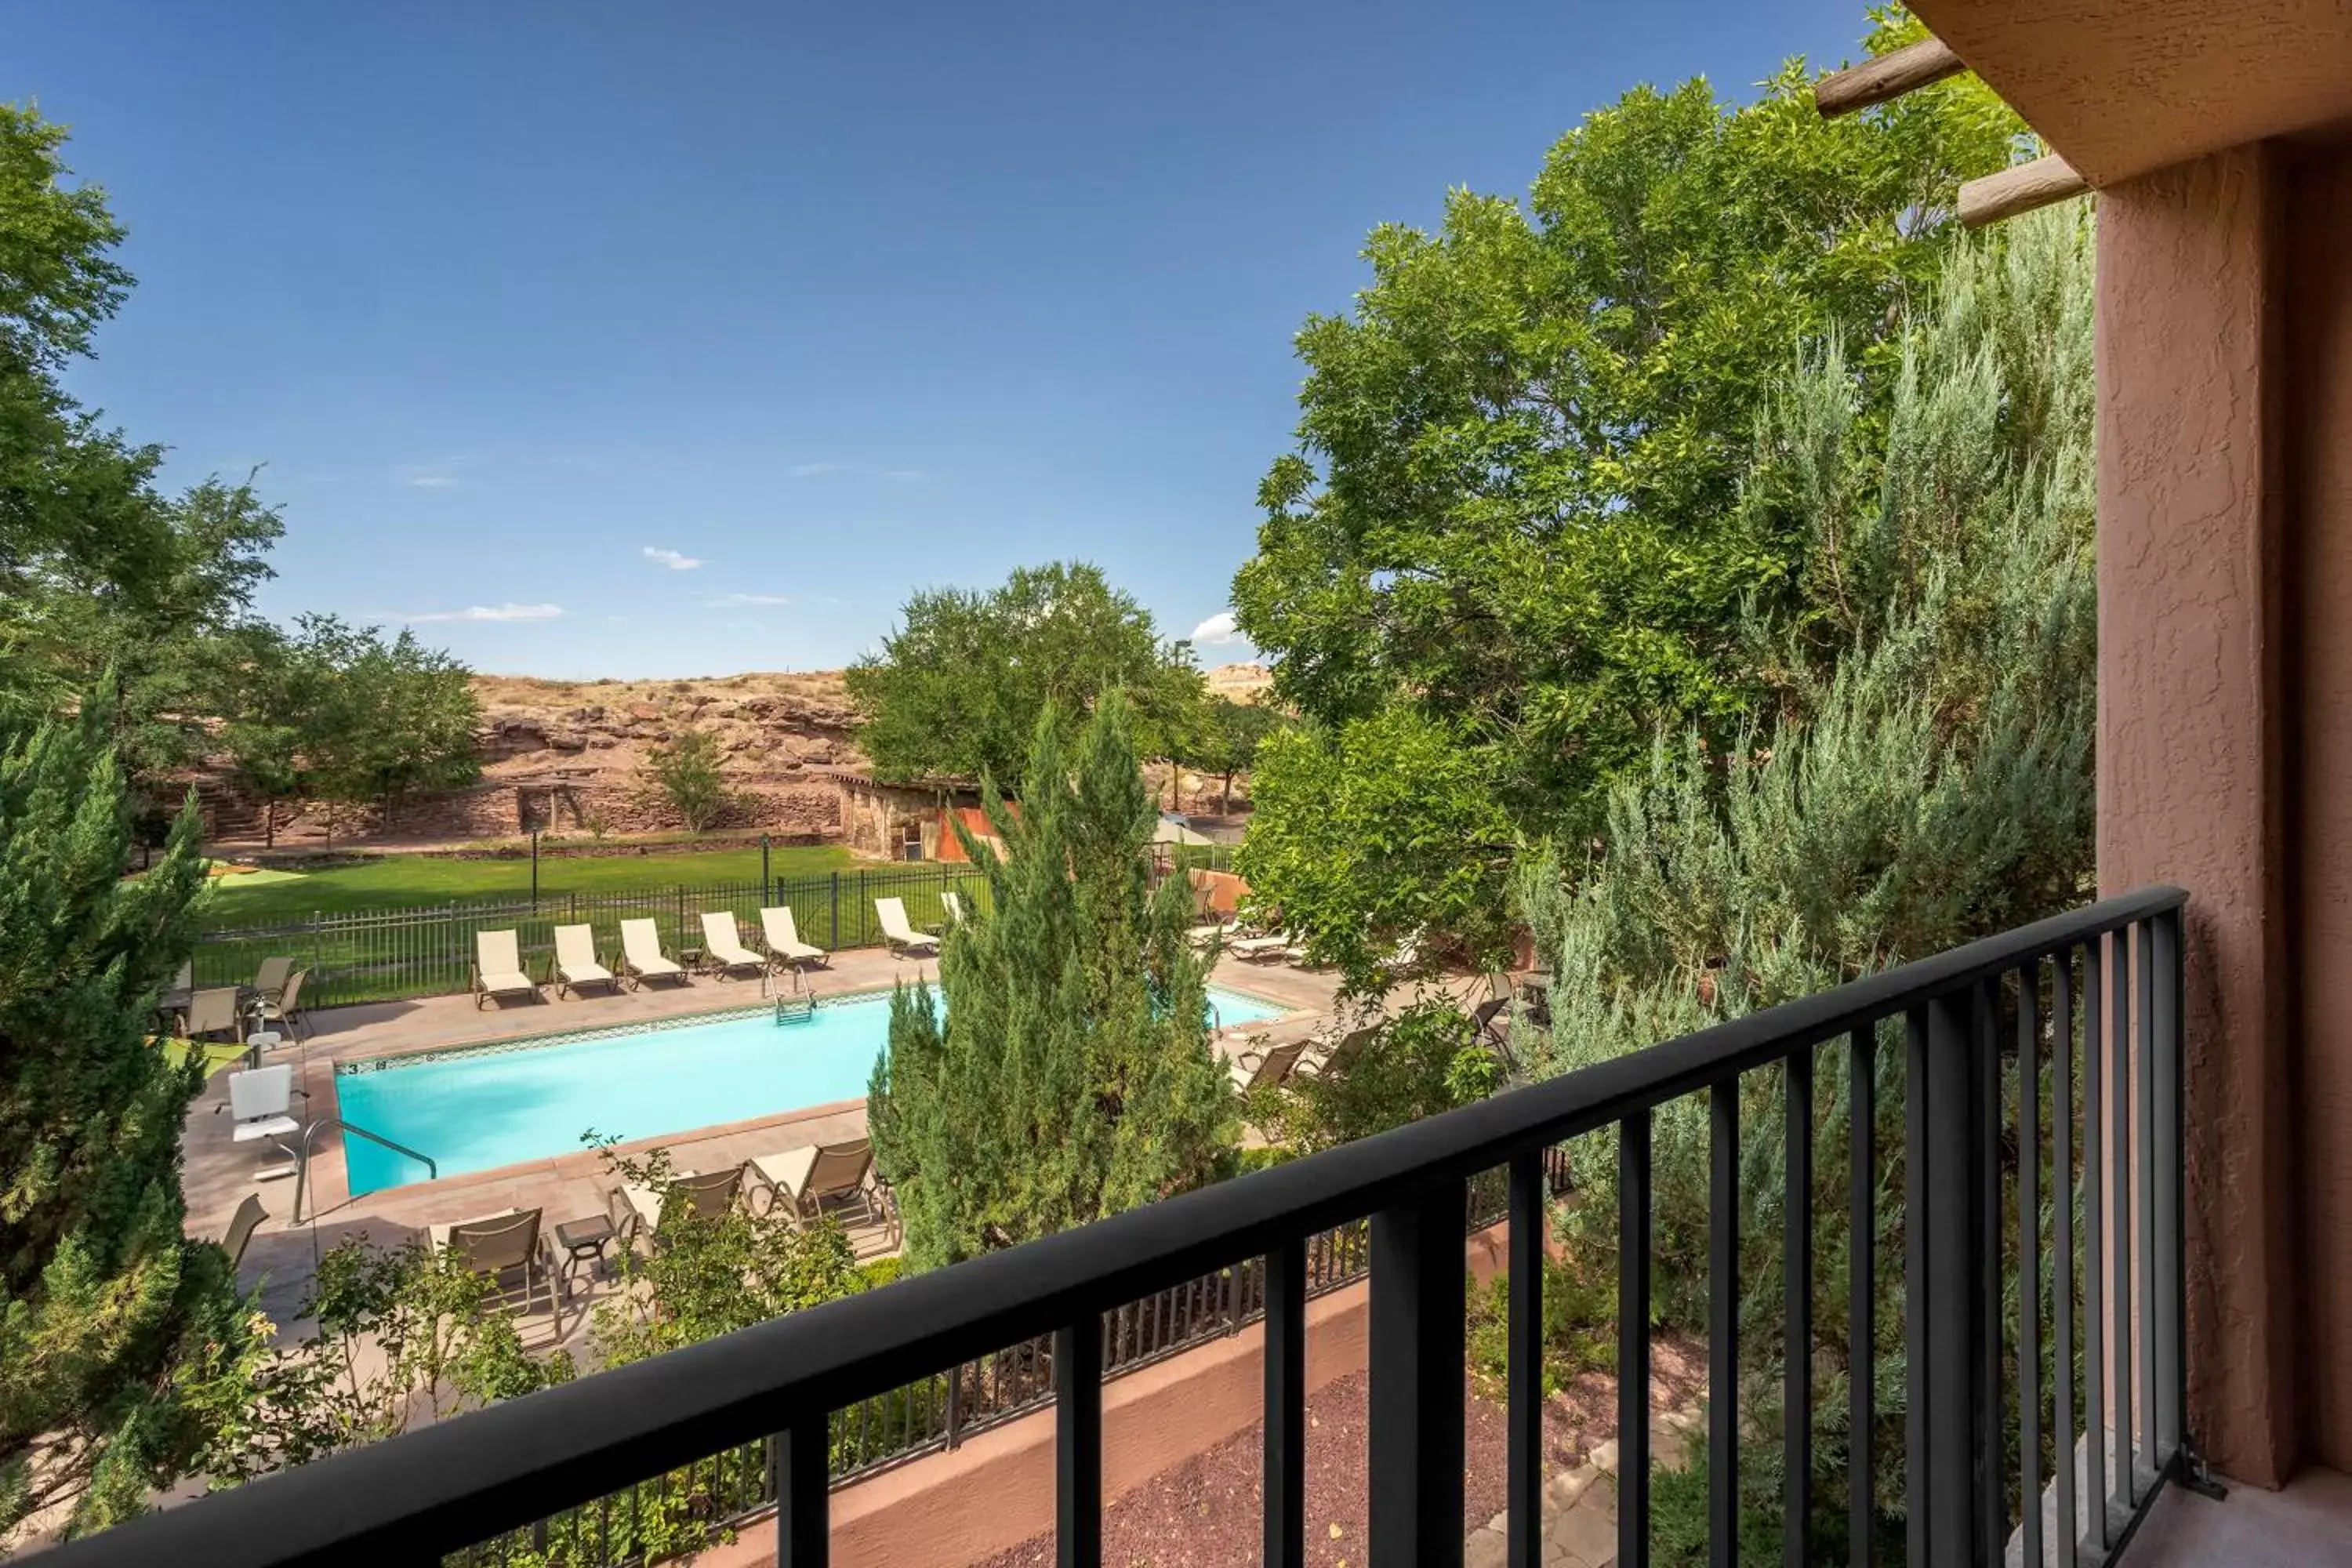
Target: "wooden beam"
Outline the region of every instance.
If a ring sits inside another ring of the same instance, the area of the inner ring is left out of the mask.
[[[1965,226],[1979,227],[2056,202],[2084,194],[2092,187],[2062,156],[2052,154],[1963,184],[1958,192],[1958,213]]]
[[[1883,102],[1965,70],[1965,65],[1944,43],[1932,37],[1822,79],[1815,86],[1816,107],[1822,118],[1834,118]]]

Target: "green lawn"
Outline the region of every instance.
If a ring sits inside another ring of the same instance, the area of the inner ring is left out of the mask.
[[[310,915],[501,898],[529,899],[532,881],[529,859],[460,859],[394,855],[330,869],[286,874],[261,873],[216,879],[201,898],[200,919],[208,927],[243,926]],[[541,858],[539,887],[543,899],[569,894],[623,893],[690,885],[757,881],[761,872],[761,851],[756,845],[706,852]],[[846,849],[835,846],[772,847],[768,858],[772,876],[803,877],[855,868],[860,864]]]

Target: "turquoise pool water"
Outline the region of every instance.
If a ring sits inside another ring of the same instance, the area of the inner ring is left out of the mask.
[[[824,1002],[809,1022],[778,1026],[766,1009],[703,1022],[448,1056],[337,1075],[341,1118],[434,1157],[443,1177],[582,1151],[584,1131],[626,1139],[651,1137],[863,1097],[887,1034],[888,998],[878,996]],[[344,1137],[350,1190],[356,1194],[426,1179],[424,1166],[364,1139]],[[1286,1009],[1242,994],[1212,987],[1211,1001],[1218,1023],[1229,1026],[1275,1017]]]

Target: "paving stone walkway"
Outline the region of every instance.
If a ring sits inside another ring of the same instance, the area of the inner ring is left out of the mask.
[[[1613,1439],[1598,1445],[1583,1465],[1551,1477],[1542,1490],[1541,1562],[1549,1568],[1615,1568],[1617,1542],[1616,1489],[1617,1444]],[[1680,1470],[1687,1462],[1688,1442],[1703,1431],[1704,1412],[1695,1405],[1660,1421],[1655,1439],[1660,1468]],[[1506,1510],[1469,1534],[1465,1545],[1465,1568],[1506,1568],[1509,1514]]]

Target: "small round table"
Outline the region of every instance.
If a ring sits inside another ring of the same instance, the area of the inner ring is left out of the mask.
[[[605,1250],[615,1236],[608,1215],[597,1215],[560,1224],[555,1230],[556,1242],[567,1254],[562,1275],[564,1297],[569,1300],[576,1274],[584,1266],[593,1277],[603,1266]]]

